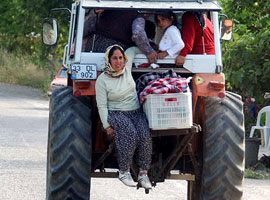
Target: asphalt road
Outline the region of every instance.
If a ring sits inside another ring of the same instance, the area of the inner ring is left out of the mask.
[[[38,90],[26,87],[3,84],[0,83],[0,200],[45,200],[46,174],[46,152],[47,144],[48,100],[43,99],[41,92]],[[172,180],[159,184],[147,196],[142,189],[138,190],[126,187],[116,179],[98,179],[92,179],[91,200],[142,200],[186,200],[186,181],[178,181]],[[270,180],[259,180],[245,179],[244,186],[244,200],[267,200],[270,196]]]

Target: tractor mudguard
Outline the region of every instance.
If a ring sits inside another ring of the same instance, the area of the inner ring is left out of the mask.
[[[96,94],[95,88],[96,80],[72,80],[73,92],[74,96],[95,96]],[[98,77],[101,73],[102,72],[97,72]]]
[[[73,80],[73,92],[74,96],[94,96],[96,95],[95,88],[96,80]]]
[[[199,96],[202,97],[217,97],[224,98],[225,96],[225,77],[223,73],[218,73],[220,74],[195,74],[192,79],[192,86],[193,106],[193,115],[194,117],[195,108]]]

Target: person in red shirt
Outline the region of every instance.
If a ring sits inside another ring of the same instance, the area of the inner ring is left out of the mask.
[[[206,17],[206,15],[198,13],[199,12],[186,12],[182,17],[182,38],[185,44],[185,47],[181,50],[180,54],[176,57],[176,62],[175,62],[177,66],[180,66],[184,64],[186,57],[187,54],[201,54],[214,55],[215,53],[214,36],[213,25],[211,21]],[[203,37],[202,36],[202,26],[203,28],[204,37]],[[203,38],[204,38],[204,42],[203,43]]]

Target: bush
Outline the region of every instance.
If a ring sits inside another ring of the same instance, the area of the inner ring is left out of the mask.
[[[251,116],[249,110],[245,108],[246,133],[250,128],[251,126],[255,124],[258,111],[264,106],[266,105],[266,101],[263,97],[265,92],[269,92],[270,68],[270,23],[269,18],[270,2],[262,0],[247,0],[243,1],[235,0],[221,0],[222,4],[223,10],[229,18],[233,19],[234,23],[234,27],[233,40],[229,42],[223,42],[223,57],[224,71],[226,75],[227,89],[235,92],[241,94],[244,101],[251,97],[256,99],[255,104],[255,118],[253,112]]]

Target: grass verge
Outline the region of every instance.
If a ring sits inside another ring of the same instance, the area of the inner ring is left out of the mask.
[[[9,53],[5,50],[4,49],[0,49],[0,82],[11,84],[14,84],[28,86],[35,88],[39,88],[45,94],[52,79],[57,72],[57,67],[55,67],[56,65],[51,66],[53,67],[43,69],[41,66],[35,65],[31,62],[29,57],[25,56],[16,56],[13,54]]]
[[[261,162],[258,162],[254,167],[250,167],[245,169],[245,178],[258,179],[270,179],[270,168],[266,168]]]

